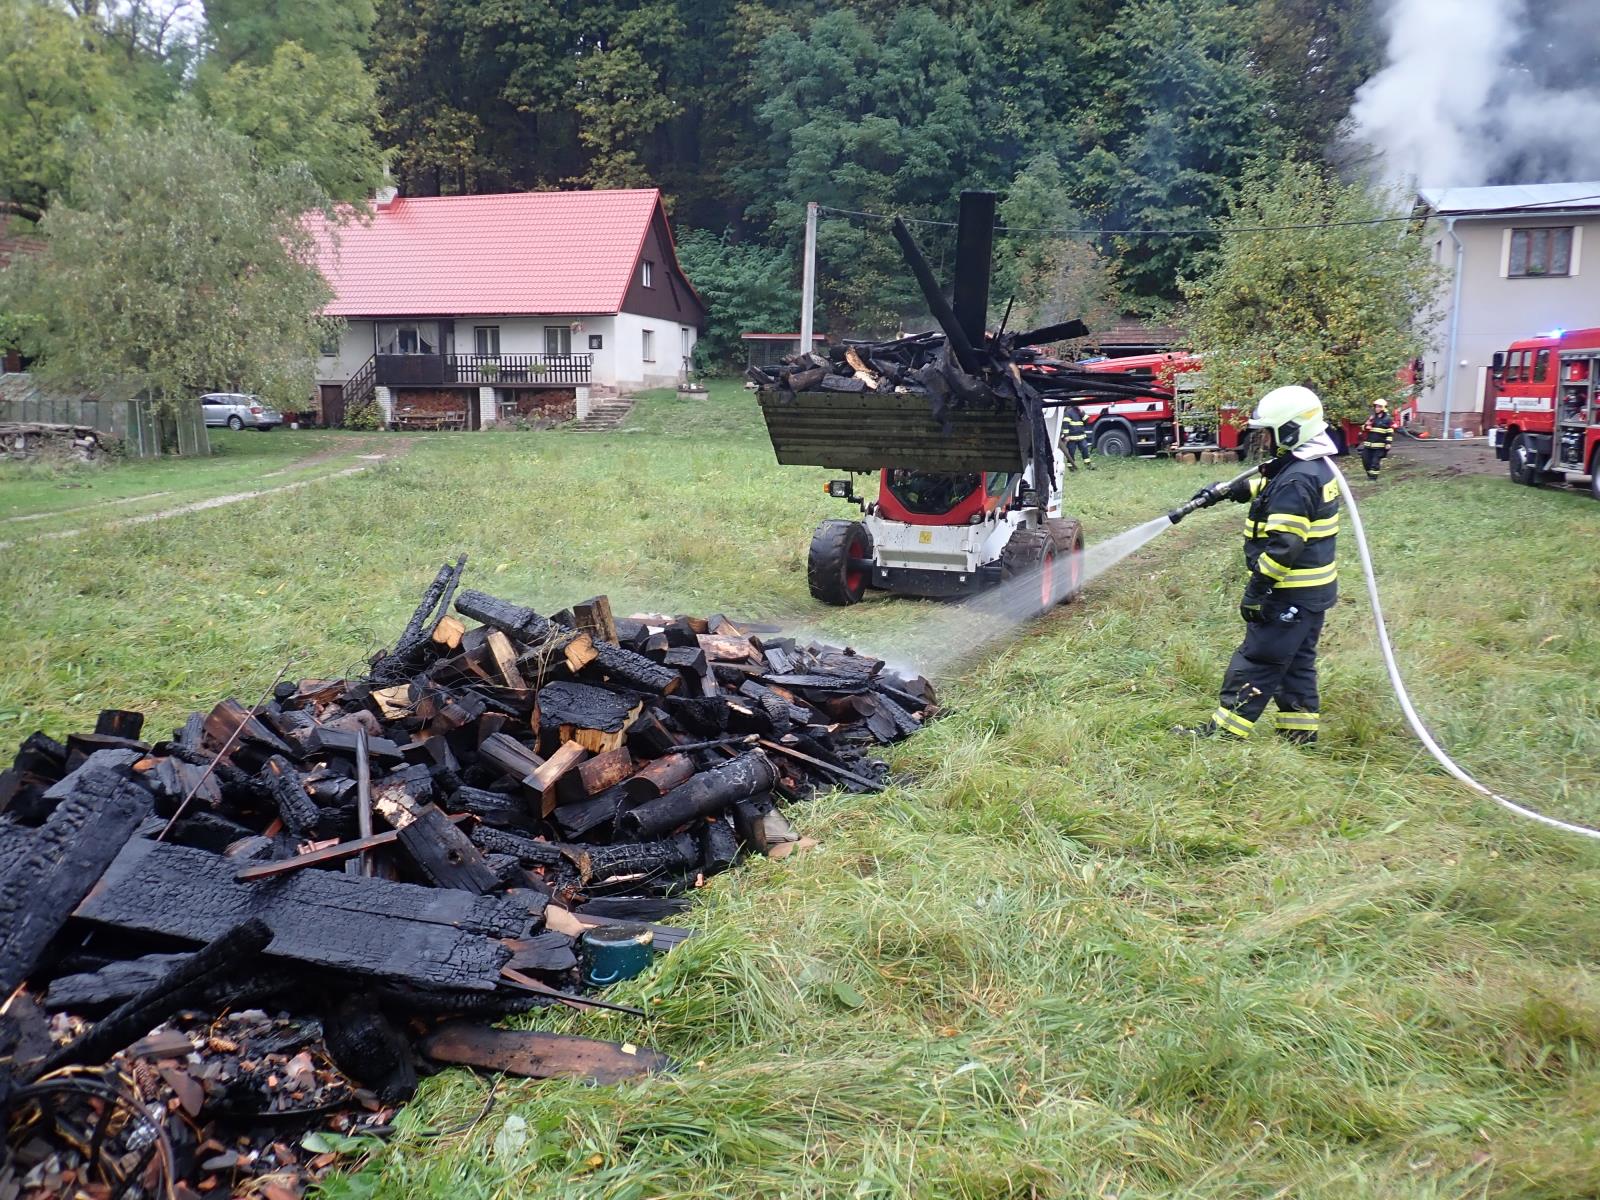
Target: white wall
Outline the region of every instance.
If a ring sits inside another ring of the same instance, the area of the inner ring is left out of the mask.
[[[374,353],[374,331],[372,321],[349,321],[341,335],[338,355],[319,357],[317,364],[317,378],[319,382],[342,383],[349,379]]]
[[[1456,417],[1482,412],[1484,378],[1494,351],[1505,349],[1511,342],[1555,328],[1573,329],[1600,326],[1600,219],[1547,217],[1542,214],[1456,222],[1455,231],[1463,245],[1461,300],[1455,355],[1450,359],[1449,342],[1455,247],[1440,221],[1431,222],[1427,232],[1436,259],[1447,272],[1441,307],[1443,314],[1424,364],[1427,383],[1419,398],[1420,411],[1442,413],[1447,381],[1453,373],[1452,426],[1465,423]],[[1571,276],[1508,277],[1506,259],[1511,227],[1575,226]]]
[[[691,354],[697,337],[695,327],[659,318],[645,317],[630,313],[621,313],[615,318],[617,350],[615,364],[618,388],[624,390],[676,386],[685,353],[684,331],[687,331],[687,352]],[[654,362],[646,363],[643,358],[643,332],[646,328],[655,332]]]

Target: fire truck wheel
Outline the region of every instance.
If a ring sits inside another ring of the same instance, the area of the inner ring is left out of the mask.
[[[871,535],[861,522],[832,519],[823,522],[814,533],[808,556],[808,582],[811,595],[824,603],[837,606],[848,606],[859,602],[865,594],[869,576],[865,563],[871,560],[873,549]]]
[[[1084,538],[1080,523],[1072,519],[1050,519],[1045,524],[1056,550],[1057,564],[1055,587],[1059,595],[1058,603],[1069,603],[1080,596],[1082,586]]]
[[[1108,429],[1102,432],[1095,441],[1095,452],[1107,457],[1131,457],[1134,453],[1134,445],[1132,437],[1125,429],[1119,427]]]
[[[1507,458],[1510,477],[1514,482],[1537,487],[1541,481],[1537,461],[1539,456],[1530,439],[1525,436],[1518,436],[1509,448]]]

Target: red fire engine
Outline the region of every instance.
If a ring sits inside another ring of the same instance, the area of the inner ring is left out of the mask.
[[[1118,374],[1133,380],[1149,380],[1153,386],[1178,393],[1171,399],[1152,395],[1110,400],[1086,399],[1079,405],[1085,416],[1094,452],[1110,457],[1159,454],[1181,445],[1205,442],[1233,450],[1239,443],[1239,430],[1225,419],[1214,432],[1209,422],[1184,411],[1181,376],[1201,369],[1199,356],[1181,351],[1117,358],[1088,359],[1060,365],[1097,374]],[[1040,360],[1035,369],[1048,372],[1052,360]]]
[[[1566,331],[1558,330],[1513,342],[1508,349],[1493,356],[1488,386],[1496,423],[1489,437],[1498,457],[1507,462],[1512,480],[1532,485],[1548,482],[1588,483],[1591,493],[1600,500],[1600,328]]]

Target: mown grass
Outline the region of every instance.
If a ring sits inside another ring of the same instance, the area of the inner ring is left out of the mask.
[[[1600,935],[1600,856],[1588,845],[1508,819],[1430,768],[1388,698],[1348,544],[1345,600],[1330,618],[1324,656],[1325,743],[1312,754],[1272,740],[1197,749],[1166,735],[1169,724],[1206,714],[1237,631],[1237,510],[1196,516],[1001,648],[984,651],[944,682],[950,713],[894,756],[903,783],[879,798],[823,797],[793,814],[820,847],[780,863],[757,861],[710,881],[691,920],[702,931],[618,994],[651,1010],[650,1021],[550,1015],[543,1026],[655,1044],[683,1063],[677,1075],[619,1088],[506,1081],[480,1123],[489,1082],[455,1070],[428,1081],[391,1146],[325,1190],[341,1197],[1149,1196],[1566,1197],[1600,1192],[1600,991],[1591,966]],[[83,727],[103,702],[147,707],[157,728],[228,692],[252,698],[289,655],[307,675],[351,668],[398,628],[439,559],[466,550],[476,585],[550,607],[605,587],[623,608],[720,610],[842,631],[863,647],[901,643],[940,606],[882,599],[837,615],[806,597],[802,563],[811,525],[841,508],[820,493],[822,472],[776,469],[750,404],[731,387],[703,403],[651,397],[627,432],[434,438],[374,472],[263,500],[247,525],[204,515],[12,550],[5,560],[0,732]],[[1444,742],[1493,784],[1571,819],[1600,822],[1600,508],[1582,496],[1517,488],[1499,478],[1438,478],[1401,466],[1364,504],[1397,641],[1418,704]],[[1109,462],[1069,484],[1093,541],[1186,498],[1214,469]]]
[[[352,464],[356,456],[384,443],[374,436],[328,431],[278,429],[269,432],[209,430],[213,454],[206,459],[105,460],[89,465],[59,461],[0,462],[0,541],[102,521],[113,521],[225,493],[280,485]]]

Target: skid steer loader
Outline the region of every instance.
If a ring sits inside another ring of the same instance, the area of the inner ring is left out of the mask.
[[[826,467],[851,475],[825,484],[828,494],[859,506],[859,518],[826,520],[814,533],[808,558],[808,583],[813,597],[834,606],[858,603],[869,589],[926,597],[964,597],[1000,585],[1018,590],[1018,600],[1041,610],[1075,597],[1080,587],[1084,539],[1081,524],[1062,512],[1063,456],[1059,446],[1065,405],[1081,400],[1150,392],[1149,386],[1089,372],[1034,370],[1032,347],[1087,334],[1079,320],[1017,334],[986,332],[996,196],[991,192],[962,193],[951,302],[946,301],[920,249],[899,220],[893,232],[941,330],[882,343],[848,342],[823,355],[803,350],[777,369],[751,371],[778,463]],[[868,495],[856,492],[857,475],[869,478]]]

